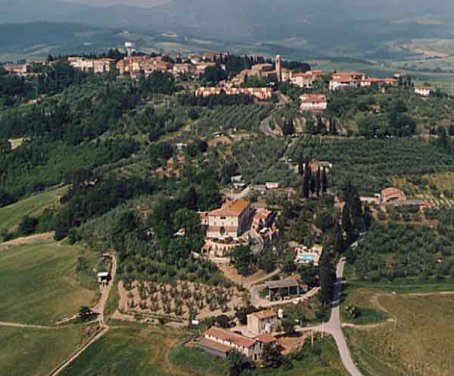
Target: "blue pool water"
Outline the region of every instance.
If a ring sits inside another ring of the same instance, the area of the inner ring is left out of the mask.
[[[315,262],[315,255],[311,254],[302,254],[298,256],[298,261],[302,262],[307,263]]]

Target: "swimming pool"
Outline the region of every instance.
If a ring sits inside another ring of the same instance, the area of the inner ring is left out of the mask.
[[[305,253],[307,254],[299,254],[297,258],[297,261],[303,263],[314,263],[315,261],[315,255],[313,254],[309,254]]]

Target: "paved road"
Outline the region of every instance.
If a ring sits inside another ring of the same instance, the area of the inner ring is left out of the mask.
[[[260,127],[260,129],[265,135],[274,137],[276,136],[270,126],[270,122],[274,113],[274,112],[283,107],[288,103],[290,99],[279,92],[276,93],[278,100],[278,104],[277,102],[271,114],[261,122]]]
[[[338,262],[336,274],[337,278],[334,293],[334,300],[330,319],[325,328],[334,338],[339,351],[342,362],[344,366],[351,376],[362,376],[362,375],[356,366],[353,360],[344,335],[342,329],[340,310],[343,274],[345,263],[345,259],[343,258]]]

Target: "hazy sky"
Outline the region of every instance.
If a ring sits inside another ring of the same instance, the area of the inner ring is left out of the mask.
[[[69,2],[101,6],[105,6],[121,4],[136,6],[146,7],[150,7],[158,5],[170,1],[168,0],[59,0],[65,2]]]

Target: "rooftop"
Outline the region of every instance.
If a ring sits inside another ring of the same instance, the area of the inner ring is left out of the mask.
[[[270,289],[283,288],[288,288],[292,287],[299,286],[299,282],[294,278],[289,278],[285,279],[276,281],[269,281],[265,283],[265,286]]]
[[[212,327],[205,332],[205,336],[213,337],[218,339],[224,341],[234,344],[240,347],[250,348],[257,342],[253,339],[247,338],[241,335],[236,334],[221,328]]]
[[[267,333],[263,333],[256,337],[257,342],[258,341],[266,344],[269,343],[273,343],[277,341],[277,339],[272,335]]]
[[[249,202],[244,200],[237,200],[235,201],[229,201],[223,204],[221,208],[215,210],[209,213],[210,216],[240,216],[249,206]]]
[[[204,347],[212,349],[217,351],[226,353],[230,351],[232,349],[228,346],[215,341],[207,339],[208,338],[202,338],[204,339],[200,340],[199,345]]]
[[[300,96],[300,99],[302,103],[312,103],[316,102],[319,103],[323,103],[327,101],[327,99],[325,95],[323,94],[304,94]]]

